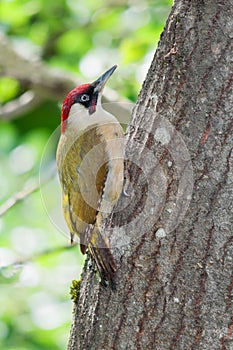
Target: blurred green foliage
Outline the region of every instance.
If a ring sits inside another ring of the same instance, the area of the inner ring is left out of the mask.
[[[34,56],[39,57],[48,64],[80,75],[84,82],[94,79],[105,69],[116,63],[120,64],[119,68],[108,84],[123,96],[135,101],[171,7],[173,1],[165,0],[96,1],[92,0],[81,1],[73,0],[0,0],[0,28],[10,39],[18,50],[28,57]],[[0,218],[0,348],[15,350],[36,349],[66,349],[72,317],[72,303],[69,296],[69,287],[73,279],[77,280],[80,276],[83,260],[77,247],[69,248],[69,238],[61,234],[53,223],[57,216],[51,210],[56,197],[56,183],[48,183],[45,188],[35,192],[17,204]],[[61,102],[46,101],[32,112],[10,122],[0,121],[0,206],[15,193],[29,187],[32,183],[37,182],[42,157],[48,139],[59,123],[60,106]],[[5,77],[0,67],[0,103],[4,104],[20,95],[26,89],[11,77]],[[46,150],[52,163],[54,159],[54,147],[47,146]],[[46,167],[47,160],[42,165],[42,173]],[[42,203],[41,194],[45,202],[46,211]],[[46,200],[44,194],[48,192]]]

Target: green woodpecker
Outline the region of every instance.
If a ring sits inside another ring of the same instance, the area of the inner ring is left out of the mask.
[[[116,271],[116,264],[110,249],[110,244],[101,227],[103,221],[113,209],[122,191],[124,162],[123,131],[121,126],[115,117],[103,109],[101,103],[101,95],[106,82],[117,67],[116,64],[92,83],[81,85],[72,90],[65,98],[62,106],[61,123],[61,134],[57,150],[57,165],[62,192],[63,213],[73,240],[74,235],[78,235],[80,240],[80,249],[83,254],[89,250],[95,261],[101,277],[101,282],[105,285],[108,280],[113,288],[114,284],[114,275]]]

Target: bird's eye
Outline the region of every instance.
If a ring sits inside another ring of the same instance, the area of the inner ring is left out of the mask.
[[[89,101],[90,98],[89,95],[85,94],[82,94],[80,97],[80,101],[83,102]]]

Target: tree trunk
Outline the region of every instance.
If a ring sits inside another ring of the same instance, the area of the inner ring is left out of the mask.
[[[130,197],[123,195],[117,208],[125,208],[114,214],[106,224],[106,232],[110,232],[118,267],[116,278],[117,291],[102,287],[99,283],[89,261],[85,264],[79,297],[74,307],[74,315],[68,349],[107,350],[111,349],[208,350],[233,350],[233,216],[232,109],[232,14],[233,0],[176,0],[168,20],[127,130],[126,161],[126,191]]]

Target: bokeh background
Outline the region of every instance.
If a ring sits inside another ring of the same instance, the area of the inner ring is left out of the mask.
[[[92,0],[81,1],[74,0],[0,0],[0,29],[20,53],[30,59],[40,59],[48,65],[78,75],[83,82],[91,81],[116,62],[120,66],[108,84],[113,90],[117,90],[119,94],[135,102],[155,51],[156,46],[173,2],[169,0],[127,0],[100,1]],[[84,261],[77,246],[70,247],[68,237],[62,234],[52,223],[43,205],[40,190],[37,190],[0,215],[0,349],[23,350],[66,349],[72,317],[72,302],[68,294],[72,279],[79,279]],[[53,101],[48,99],[39,105],[31,112],[9,121],[0,119],[0,210],[9,198],[14,198],[16,193],[24,191],[38,183],[41,158],[48,140],[53,131],[59,126],[61,101]],[[0,66],[0,104],[4,105],[24,93],[26,88],[11,76],[5,76],[4,71]],[[52,149],[51,163],[54,156]]]

